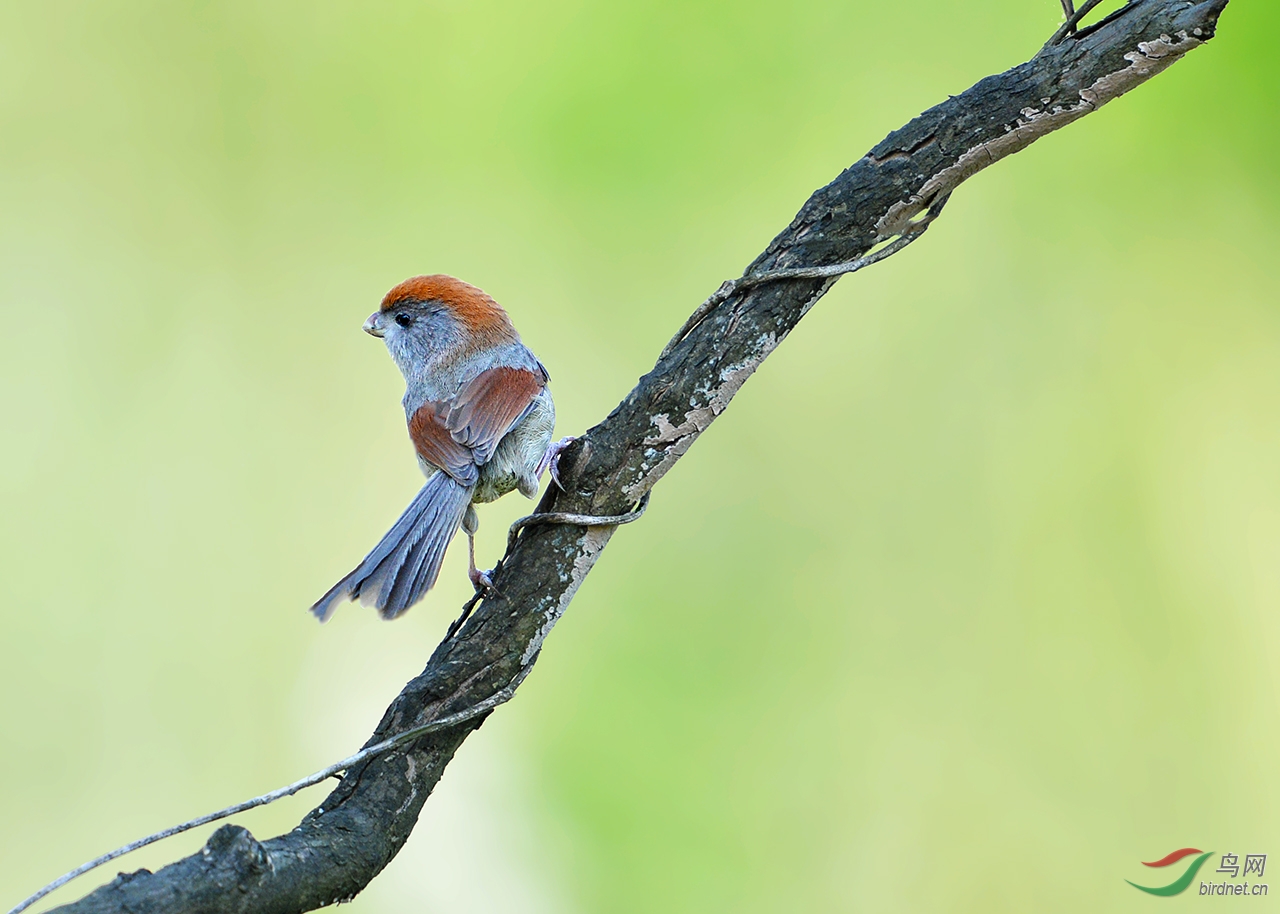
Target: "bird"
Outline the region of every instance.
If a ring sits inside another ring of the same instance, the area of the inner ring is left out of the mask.
[[[363,325],[365,332],[382,339],[407,383],[403,403],[410,439],[426,481],[409,506],[363,561],[313,605],[310,611],[323,623],[343,600],[357,600],[375,607],[384,619],[394,619],[419,601],[436,581],[448,545],[460,527],[468,537],[470,579],[477,590],[493,587],[488,574],[476,568],[474,537],[479,524],[474,505],[490,502],[514,490],[532,499],[548,466],[557,480],[555,461],[566,442],[551,443],[556,415],[546,368],[522,341],[505,310],[481,289],[446,274],[415,276],[393,287]]]

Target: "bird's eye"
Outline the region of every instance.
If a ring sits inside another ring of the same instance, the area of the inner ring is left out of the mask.
[[[412,323],[412,317],[406,312],[397,312],[394,319],[397,324],[402,327],[409,327]]]

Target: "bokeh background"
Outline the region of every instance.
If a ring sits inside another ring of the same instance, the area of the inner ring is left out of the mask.
[[[619,532],[516,699],[464,745],[402,855],[350,907],[365,914],[411,912],[1127,911],[1197,902],[1147,898],[1122,880],[1168,881],[1139,865],[1179,847],[1280,855],[1280,219],[1278,6],[1240,0],[1225,12],[1220,37],[1145,87],[966,183],[924,241],[828,294],[659,489],[646,520]],[[1057,0],[795,0],[585,0],[335,3],[53,2],[0,4],[0,856],[4,907],[85,859],[151,831],[292,781],[358,747],[402,684],[420,669],[468,591],[458,548],[430,599],[393,625],[356,606],[318,627],[305,608],[365,553],[420,485],[398,402],[402,384],[385,351],[358,328],[387,287],[414,273],[451,271],[492,292],[551,370],[564,434],[602,419],[698,301],[750,261],[814,189],[923,108],[1029,56],[1061,20]],[[286,830],[324,794],[318,790],[238,819],[262,838]],[[491,562],[525,503],[515,496],[483,512],[480,547]],[[154,868],[198,848],[209,828],[122,860],[116,869]],[[66,902],[113,875],[108,868],[53,897]]]

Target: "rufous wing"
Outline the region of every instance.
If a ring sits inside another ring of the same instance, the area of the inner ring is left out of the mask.
[[[428,401],[414,413],[409,422],[409,434],[419,455],[429,463],[443,470],[464,485],[474,485],[478,475],[477,467],[488,462],[501,439],[523,418],[546,383],[545,373],[510,367],[499,367],[482,372],[469,382],[449,401]]]
[[[458,443],[473,449],[476,463],[482,465],[488,462],[501,439],[523,418],[545,385],[545,378],[539,374],[522,368],[500,367],[481,372],[456,395],[448,414],[447,423],[453,437]]]
[[[478,478],[477,464],[472,449],[459,443],[448,428],[447,421],[449,406],[447,402],[427,401],[409,419],[409,435],[419,456],[428,463],[438,468],[462,484],[468,486],[474,485]]]

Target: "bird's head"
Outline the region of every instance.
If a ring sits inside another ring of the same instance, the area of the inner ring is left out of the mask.
[[[519,339],[505,311],[491,298],[478,288],[448,275],[438,274],[411,278],[397,285],[386,294],[379,309],[366,320],[363,330],[384,340],[390,353],[406,377],[430,367],[450,363],[483,350]]]

